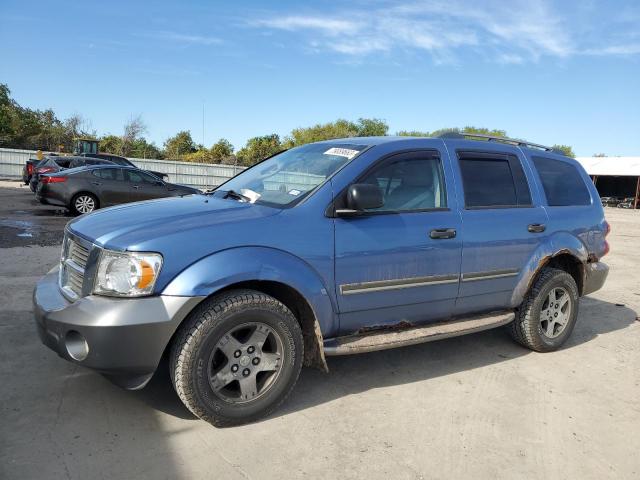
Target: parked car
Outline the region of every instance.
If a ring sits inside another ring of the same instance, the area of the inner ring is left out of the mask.
[[[57,156],[47,158],[35,168],[34,173],[30,181],[30,187],[33,192],[36,192],[41,175],[51,173],[59,172],[66,169],[97,165],[106,165],[104,164],[114,165],[109,160],[88,158],[77,156]]]
[[[634,207],[634,197],[629,197],[625,198],[619,203],[617,205],[618,208],[633,209]]]
[[[47,157],[56,157],[60,155],[53,153],[47,153],[43,159],[33,159],[29,158],[25,163],[22,173],[22,179],[25,185],[29,185],[32,176],[38,164],[39,164]]]
[[[195,194],[201,191],[194,188],[165,182],[147,173],[134,168],[103,164],[70,169],[53,174],[41,176],[36,193],[36,198],[42,203],[63,206],[77,214],[89,213],[99,208],[126,203],[158,198]]]
[[[37,284],[34,294],[35,319],[41,341],[67,360],[99,371],[126,388],[139,389],[149,381],[166,351],[169,359],[171,379],[181,400],[197,416],[219,427],[252,421],[273,411],[291,391],[304,364],[327,370],[324,356],[352,354],[409,345],[503,326],[519,344],[539,352],[557,351],[568,339],[578,319],[579,298],[603,287],[609,268],[600,260],[610,250],[605,238],[609,231],[596,189],[579,163],[545,147],[514,140],[473,141],[450,135],[445,138],[366,137],[327,141],[293,148],[249,168],[210,193],[116,207],[72,220],[66,227],[60,268],[50,272]]]
[[[601,202],[603,206],[612,207],[616,207],[622,200],[621,198],[617,197],[601,197]]]
[[[62,170],[68,168],[70,163],[71,163],[72,157],[56,156],[55,157],[47,156],[35,165],[30,179],[29,184],[31,191],[35,193],[38,185],[40,175],[57,172]]]
[[[116,164],[123,166],[127,166],[135,168],[139,168],[126,158],[118,155],[103,153],[83,153],[82,156],[89,157],[98,158],[111,161]],[[161,179],[168,178],[168,174],[161,172],[154,171],[150,170],[143,170]]]

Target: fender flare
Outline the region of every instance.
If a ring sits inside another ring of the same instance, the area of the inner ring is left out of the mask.
[[[333,299],[320,274],[305,261],[287,252],[273,248],[257,247],[240,247],[219,251],[197,261],[177,275],[160,294],[171,296],[190,296],[207,297],[223,289],[238,283],[254,281],[269,281],[283,284],[295,290],[306,300],[313,314],[313,327],[322,369],[327,369],[324,359],[323,336],[332,334],[338,330],[338,320]]]
[[[546,238],[538,247],[531,256],[526,264],[521,271],[518,281],[512,293],[510,304],[512,308],[516,308],[521,304],[539,273],[553,258],[563,254],[568,254],[575,258],[583,267],[581,273],[584,277],[584,267],[588,261],[589,255],[588,251],[583,242],[575,236],[567,232],[558,232]]]

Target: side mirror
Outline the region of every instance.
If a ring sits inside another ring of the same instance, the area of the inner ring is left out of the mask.
[[[165,184],[164,182],[159,180],[160,181],[156,181],[155,184],[157,186],[164,186]]]
[[[336,210],[336,214],[339,216],[353,216],[361,214],[367,210],[382,207],[384,203],[382,190],[377,185],[365,184],[353,184],[348,188],[347,195],[347,210]]]

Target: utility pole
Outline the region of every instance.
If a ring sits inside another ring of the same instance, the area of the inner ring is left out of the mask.
[[[202,109],[202,142],[203,148],[205,145],[205,139],[204,141],[205,133],[205,107],[204,102],[203,100]]]

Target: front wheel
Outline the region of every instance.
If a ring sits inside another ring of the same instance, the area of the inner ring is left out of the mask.
[[[544,268],[518,310],[515,319],[508,327],[508,331],[516,341],[526,347],[539,352],[546,352],[556,350],[562,346],[571,334],[577,320],[579,301],[579,295],[576,283],[572,276],[565,271],[553,268]]]
[[[219,427],[247,423],[269,414],[283,402],[294,387],[302,367],[303,353],[303,337],[298,321],[286,306],[271,296],[252,290],[239,290],[225,293],[204,301],[190,316],[182,327],[172,347],[171,360],[171,375],[177,393],[189,410],[201,419]]]

